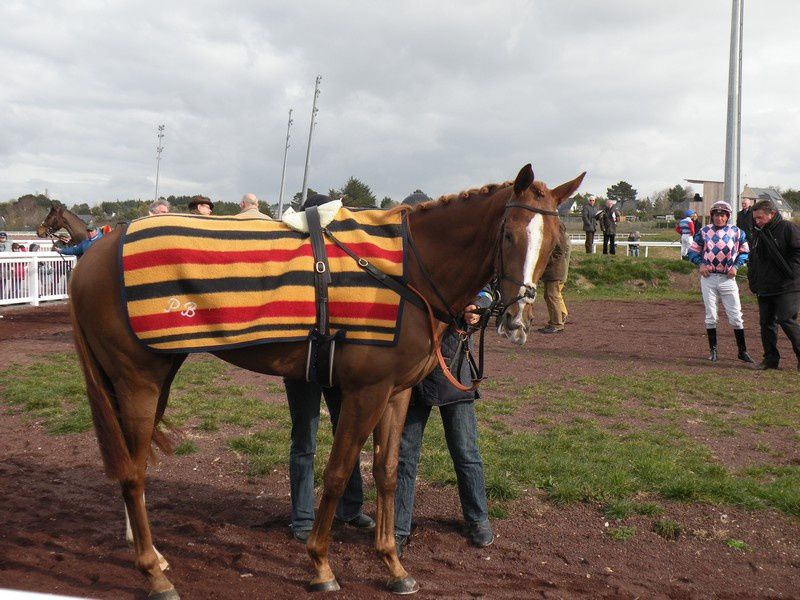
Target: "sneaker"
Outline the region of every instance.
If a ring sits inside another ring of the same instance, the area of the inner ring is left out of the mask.
[[[468,526],[467,537],[472,545],[481,548],[486,547],[492,544],[494,540],[494,535],[489,520],[481,523],[469,523]]]
[[[337,518],[337,521],[341,522],[358,529],[367,531],[374,530],[376,525],[373,519],[363,513],[359,513],[356,517],[345,521]]]
[[[399,535],[395,535],[396,550],[398,558],[403,558],[404,548],[408,542],[408,536],[403,535]]]
[[[293,538],[297,541],[305,544],[310,536],[311,530],[309,529],[292,529]]]
[[[563,326],[562,328],[558,328],[554,326],[550,325],[547,326],[539,329],[538,330],[539,333],[547,334],[560,333],[564,331]]]

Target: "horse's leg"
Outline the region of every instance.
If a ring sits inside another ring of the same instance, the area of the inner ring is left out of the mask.
[[[129,516],[127,506],[124,506],[126,529],[126,535],[125,533],[126,541],[131,545],[135,544]],[[159,565],[164,572],[171,567],[165,557],[153,546],[154,551],[155,551],[159,561]],[[142,503],[145,504],[144,492],[142,498]]]
[[[389,570],[390,574],[388,585],[390,591],[399,594],[412,594],[419,590],[418,584],[406,571],[401,564],[397,555],[395,541],[394,498],[397,476],[399,447],[411,392],[410,388],[392,396],[373,434],[374,452],[373,473],[377,491],[376,526],[375,546],[378,554]]]
[[[307,543],[307,549],[314,564],[316,573],[309,588],[313,591],[338,591],[339,586],[330,567],[328,556],[331,528],[335,510],[354,467],[359,453],[369,434],[373,431],[385,408],[391,389],[389,384],[383,383],[359,389],[358,391],[342,390],[342,407],[331,451],[325,471],[323,493],[312,530]]]
[[[179,597],[170,581],[166,578],[160,565],[159,553],[154,549],[144,498],[144,492],[147,463],[154,431],[158,404],[158,387],[152,382],[140,381],[138,386],[126,386],[127,390],[118,389],[117,394],[120,410],[120,424],[127,440],[134,469],[120,483],[133,536],[137,567],[148,579],[151,591],[150,599],[173,600]]]

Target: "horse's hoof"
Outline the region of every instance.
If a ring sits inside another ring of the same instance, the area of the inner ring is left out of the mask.
[[[340,587],[336,579],[333,579],[325,582],[311,583],[309,587],[309,592],[330,592],[339,591]]]
[[[157,593],[153,593],[151,592],[148,596],[148,600],[180,600],[180,597],[175,588]]]
[[[409,595],[418,592],[420,588],[416,581],[409,575],[399,579],[390,579],[387,585],[390,592],[400,595]]]

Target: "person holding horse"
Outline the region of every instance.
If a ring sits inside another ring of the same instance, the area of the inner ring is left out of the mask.
[[[701,290],[705,308],[705,325],[710,350],[709,361],[717,362],[717,302],[721,299],[730,323],[733,327],[738,350],[738,359],[748,363],[754,362],[747,351],[739,291],[735,278],[738,271],[747,261],[750,250],[744,231],[728,223],[732,213],[731,205],[723,200],[712,205],[711,212],[712,224],[702,228],[696,233],[688,250],[687,259],[699,267]]]
[[[80,257],[98,240],[103,237],[103,233],[91,222],[87,227],[88,238],[73,246],[59,247],[54,245],[53,250],[63,255],[68,255]]]
[[[314,460],[316,449],[316,440],[319,423],[321,397],[325,398],[334,434],[337,427],[342,401],[341,390],[337,387],[323,388],[319,384],[301,379],[283,378],[291,419],[291,441],[289,465],[291,502],[291,526],[293,537],[303,543],[307,542],[315,519],[314,502]],[[355,464],[335,513],[335,518],[356,528],[368,531],[375,529],[375,521],[362,512],[363,496],[363,485],[359,459]],[[306,200],[303,209],[324,204],[331,201],[330,196],[315,194]]]
[[[477,421],[474,401],[480,397],[478,390],[462,391],[449,382],[441,367],[437,366],[425,379],[414,387],[401,438],[395,496],[395,537],[398,555],[401,556],[410,535],[415,494],[416,479],[424,431],[433,406],[438,406],[449,452],[455,469],[463,518],[467,525],[467,538],[475,547],[485,547],[493,543],[494,536],[489,520],[483,465],[477,441]],[[468,387],[473,383],[470,363],[467,356],[458,356],[460,347],[463,343],[459,333],[451,325],[442,336],[441,347],[445,362],[454,365],[454,374],[463,386]],[[465,310],[461,326],[465,328],[477,324],[479,317],[475,310],[488,308],[492,303],[492,292],[486,286]]]

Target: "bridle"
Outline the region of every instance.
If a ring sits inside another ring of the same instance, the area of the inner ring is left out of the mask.
[[[520,203],[511,203],[506,205],[495,252],[496,260],[495,272],[491,281],[491,287],[495,300],[491,308],[491,313],[498,317],[504,313],[510,306],[522,300],[535,301],[537,291],[535,284],[527,284],[505,273],[503,249],[503,240],[505,235],[507,212],[513,208],[520,208],[538,214],[549,216],[558,216],[558,212],[554,210],[548,210]],[[525,291],[504,304],[502,297],[501,286],[503,281],[509,281]]]

